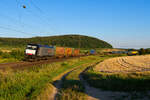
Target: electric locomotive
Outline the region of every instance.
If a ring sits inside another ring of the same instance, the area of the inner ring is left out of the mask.
[[[40,59],[38,58],[43,59],[41,58],[47,59],[45,58],[54,56],[54,46],[43,45],[37,44],[28,44],[25,51],[25,57],[27,60],[32,59]]]

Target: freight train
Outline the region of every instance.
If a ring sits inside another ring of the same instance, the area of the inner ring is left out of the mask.
[[[25,60],[33,60],[37,59],[39,60],[43,59],[47,59],[51,57],[59,58],[66,57],[71,57],[80,56],[80,51],[79,49],[64,47],[50,46],[46,45],[34,44],[28,44],[25,51]]]
[[[139,53],[139,51],[138,50],[134,50],[130,49],[126,51],[113,51],[109,53],[114,54],[127,54],[129,56],[138,55]]]
[[[139,51],[135,50],[132,50],[128,51],[127,55],[129,56],[138,55],[139,53]]]

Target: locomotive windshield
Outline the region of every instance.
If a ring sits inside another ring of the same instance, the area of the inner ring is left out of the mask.
[[[35,45],[27,45],[27,49],[29,49],[36,50],[37,48],[37,46]]]

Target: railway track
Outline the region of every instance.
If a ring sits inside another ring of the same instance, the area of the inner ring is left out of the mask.
[[[36,61],[32,62],[23,61],[10,63],[4,63],[0,64],[0,69],[3,70],[7,70],[5,69],[10,68],[14,70],[22,70],[35,66],[39,66],[43,64],[49,64],[55,62],[59,62],[64,61],[68,59],[80,58],[78,57],[70,57],[66,58],[58,58],[60,59],[56,58],[51,58],[47,60]]]

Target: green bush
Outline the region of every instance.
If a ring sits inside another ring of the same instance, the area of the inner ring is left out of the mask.
[[[11,58],[11,57],[10,53],[4,52],[6,53],[3,53],[1,54],[2,58]]]
[[[12,50],[10,53],[11,57],[16,59],[20,59],[24,58],[24,51],[20,50]]]
[[[24,51],[22,50],[13,50],[10,52],[4,52],[0,51],[0,56],[3,58],[12,58],[20,60],[24,58]]]
[[[139,51],[139,54],[142,55],[146,54],[150,54],[150,49],[145,49],[141,48]]]
[[[141,55],[146,54],[146,53],[145,49],[141,48],[139,51],[140,56]]]
[[[3,53],[0,49],[0,55],[4,54]]]

